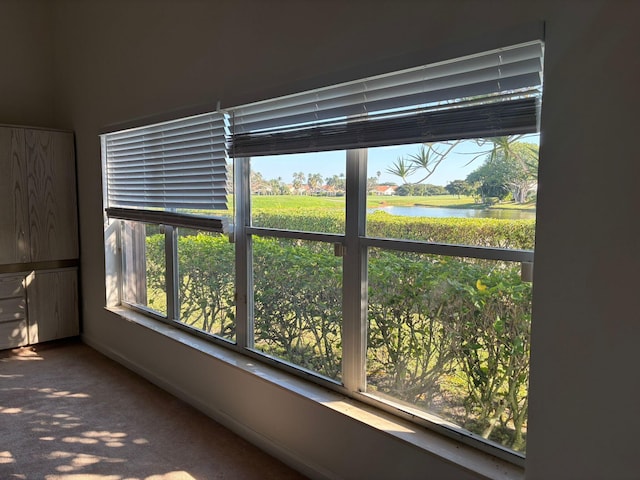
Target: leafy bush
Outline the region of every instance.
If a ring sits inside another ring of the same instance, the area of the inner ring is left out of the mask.
[[[477,433],[519,450],[524,449],[524,432],[526,428],[531,294],[531,285],[520,280],[518,264],[388,251],[373,249],[369,257],[369,296],[368,383],[373,389],[433,412],[458,423]]]
[[[345,218],[343,214],[334,212],[312,212],[300,209],[301,210],[286,210],[279,213],[273,213],[273,211],[257,212],[253,212],[252,218],[252,222],[254,226],[278,229],[285,229],[314,232],[335,233],[340,234],[344,233],[345,227]]]
[[[401,239],[453,244],[459,244],[517,249],[534,249],[535,220],[509,220],[477,218],[435,218],[394,216],[382,211],[377,211],[367,216],[367,235],[372,237]],[[327,233],[344,233],[344,215],[335,212],[319,213],[300,210],[275,213],[267,212],[253,214],[253,225],[263,227]]]
[[[233,339],[235,334],[235,305],[233,300],[235,280],[234,261],[234,247],[225,236],[203,233],[185,235],[181,234],[178,239],[178,250],[180,321],[185,324],[209,333],[215,334],[223,338]],[[156,291],[165,289],[164,234],[149,234],[146,241],[148,267],[147,272],[147,284]]]
[[[535,220],[508,220],[481,218],[438,218],[394,216],[382,211],[376,211],[367,218],[367,235],[372,237],[389,238],[424,241],[439,243],[508,248],[515,249],[533,249],[535,226]]]
[[[529,373],[529,330],[531,315],[531,285],[520,280],[519,264],[370,249],[368,264],[369,291],[368,310],[367,381],[370,389],[441,415],[477,433],[520,451],[524,449],[527,418],[527,393]],[[341,378],[342,338],[342,259],[333,256],[330,244],[299,240],[253,237],[254,327],[255,347],[268,354],[334,379]],[[178,242],[180,276],[181,322],[228,339],[234,337],[234,247],[223,235],[180,235]],[[407,219],[376,212],[368,218],[368,235],[440,242],[526,249],[533,247],[534,222],[485,219]],[[257,213],[253,224],[275,228],[342,233],[345,219],[338,214],[283,211],[276,214]],[[163,265],[163,238],[160,234],[147,237],[147,254],[151,264]],[[149,285],[163,285],[163,268],[149,268]]]
[[[341,360],[342,278],[341,259],[334,256],[331,245],[289,240],[256,237],[253,242],[254,318],[255,344],[256,348],[294,364],[334,379],[341,378]]]
[[[187,235],[180,235],[178,241],[179,285],[180,313],[182,322],[221,337],[232,340],[235,336],[235,304],[234,300],[235,270],[234,246],[228,242],[228,238],[222,235],[202,233]]]

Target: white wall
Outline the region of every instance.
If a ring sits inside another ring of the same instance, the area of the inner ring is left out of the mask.
[[[639,2],[609,1],[601,4],[582,2],[569,4],[564,15],[549,15],[547,25],[547,50],[543,112],[538,221],[534,286],[534,319],[532,337],[532,369],[527,470],[528,478],[638,478],[640,462],[635,434],[640,427],[640,414],[637,407],[640,383],[637,340],[640,336],[639,256],[634,253],[638,247],[638,221],[640,164],[636,148],[639,124],[634,111],[639,107],[640,62]]]
[[[392,64],[396,57],[423,51],[425,61],[471,41],[480,47],[495,40],[497,34],[541,19],[546,21],[547,41],[535,278],[530,421],[526,475],[528,479],[634,478],[639,467],[636,433],[640,428],[637,346],[640,335],[640,295],[636,293],[640,268],[635,231],[640,201],[636,111],[639,105],[640,66],[638,62],[640,3],[633,1],[350,1],[126,1],[59,1],[54,12],[56,126],[72,128],[77,132],[80,199],[84,333],[89,340],[214,406],[241,405],[232,412],[257,432],[273,438],[326,473],[347,478],[461,478],[464,474],[452,466],[369,432],[282,391],[274,392],[262,382],[231,374],[227,367],[105,313],[100,159],[97,133],[108,125],[194,106],[234,105],[313,84],[313,79],[339,78],[343,71],[366,73],[378,63]],[[46,96],[47,86],[31,78],[21,100],[25,110],[18,115],[12,99],[10,121],[37,122],[48,117],[46,108],[35,106],[34,97]],[[251,415],[253,406],[245,402],[261,397],[263,416]],[[344,438],[354,442],[353,456],[344,458]],[[46,60],[37,56],[32,71],[46,70]],[[30,43],[22,47],[26,56],[35,50]],[[15,64],[33,66],[21,57]],[[305,419],[303,435],[297,427]]]
[[[0,0],[0,123],[39,126],[52,126],[54,121],[53,82],[53,56],[50,5],[46,0]]]

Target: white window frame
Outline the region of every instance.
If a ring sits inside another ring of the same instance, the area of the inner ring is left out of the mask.
[[[178,297],[176,228],[183,226],[210,231],[223,231],[208,218],[156,214],[140,212],[134,214],[109,207],[108,214],[113,220],[107,222],[107,231],[124,220],[165,225],[165,244],[167,303],[167,317],[139,305],[123,302],[121,291],[119,301],[128,307],[244,354],[299,375],[351,397],[441,432],[458,440],[520,465],[524,465],[524,455],[494,444],[438,418],[409,409],[366,392],[367,284],[367,253],[369,248],[374,248],[457,257],[483,259],[533,264],[534,251],[446,244],[370,237],[366,235],[366,207],[367,147],[346,149],[346,217],[344,234],[318,233],[257,227],[251,225],[250,156],[237,156],[233,162],[235,205],[232,238],[235,244],[236,298],[236,343],[203,332],[180,323]],[[336,382],[264,355],[254,348],[253,333],[252,271],[251,264],[253,236],[266,236],[316,241],[341,245],[343,250],[343,279],[342,382]],[[119,269],[119,285],[122,285],[122,265]],[[103,158],[103,172],[107,170]]]
[[[328,386],[346,395],[428,427],[507,460],[523,465],[524,455],[493,443],[449,422],[414,408],[409,408],[366,391],[367,326],[368,320],[367,289],[367,257],[369,248],[380,248],[390,250],[464,258],[469,258],[520,263],[524,265],[534,264],[534,251],[491,247],[485,247],[369,237],[365,234],[366,222],[367,149],[346,150],[346,211],[345,234],[329,234],[251,226],[249,175],[249,158],[236,159],[236,171],[243,180],[236,184],[236,195],[243,195],[238,203],[244,207],[236,209],[236,263],[243,266],[237,270],[237,292],[243,303],[237,305],[237,318],[248,320],[237,325],[238,332],[242,328],[244,342],[238,334],[238,347],[253,357],[296,373],[324,386]],[[253,348],[252,336],[253,328],[252,301],[251,245],[253,236],[264,236],[315,241],[343,245],[343,274],[342,383],[310,372],[283,361],[277,361]]]

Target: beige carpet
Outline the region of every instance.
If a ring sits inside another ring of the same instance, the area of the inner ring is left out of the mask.
[[[305,478],[181,401],[79,342],[66,342],[0,352],[0,479],[129,480],[298,479]]]

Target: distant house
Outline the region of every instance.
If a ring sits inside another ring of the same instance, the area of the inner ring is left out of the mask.
[[[297,188],[292,184],[288,184],[287,187],[290,194],[297,195],[308,195],[312,192],[311,191],[310,187],[306,184],[302,184]]]
[[[345,193],[344,189],[331,185],[324,185],[319,188],[319,192],[321,195],[332,196],[341,196],[345,194]]]
[[[381,195],[388,196],[395,195],[396,193],[397,186],[393,186],[379,185],[381,186],[376,186],[371,189],[370,193],[374,195]]]

